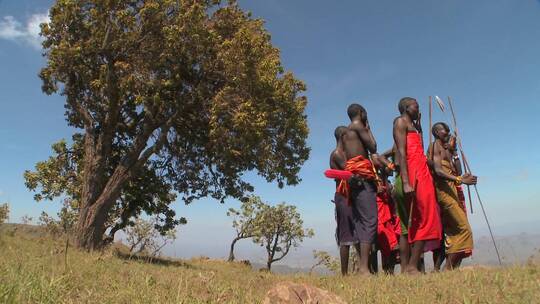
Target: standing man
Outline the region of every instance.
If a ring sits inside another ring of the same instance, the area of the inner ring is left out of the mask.
[[[348,274],[349,256],[350,246],[354,245],[357,251],[358,257],[360,257],[360,251],[359,240],[355,233],[355,222],[353,218],[353,211],[352,207],[348,202],[346,197],[337,191],[334,196],[336,224],[336,237],[340,252],[341,272],[344,276]],[[336,147],[334,151],[332,151],[330,158],[330,169],[345,170],[347,160],[344,149],[343,137],[348,128],[344,126],[340,126],[335,129],[334,133],[336,140]],[[336,179],[336,191],[340,182],[340,181]]]
[[[373,165],[369,156],[376,160],[377,145],[369,125],[366,111],[360,104],[352,104],[347,108],[347,113],[351,121],[344,135],[344,145],[347,161],[345,166],[345,170],[352,172],[354,175],[349,184],[341,182],[339,189],[344,193],[352,207],[355,224],[355,231],[360,243],[359,274],[370,274],[368,265],[371,246],[374,242],[377,231],[377,211],[376,196],[377,190],[376,183],[376,176]]]
[[[477,177],[470,174],[459,175],[458,170],[454,164],[453,155],[451,148],[449,127],[445,123],[439,122],[433,125],[432,130],[435,140],[433,151],[433,163],[435,175],[436,189],[438,201],[442,211],[442,220],[444,231],[446,238],[445,242],[447,259],[445,269],[450,270],[460,266],[462,259],[472,254],[473,244],[472,230],[468,222],[465,210],[460,201],[457,188],[460,184],[473,185],[477,184]]]
[[[408,240],[411,245],[410,257],[405,269],[406,273],[415,274],[420,273],[418,266],[422,253],[439,247],[442,236],[442,228],[432,176],[429,170],[423,146],[421,125],[420,120],[421,116],[418,103],[414,98],[406,97],[399,101],[398,108],[401,115],[394,121],[393,134],[394,140],[397,150],[398,161],[406,203],[409,211]]]

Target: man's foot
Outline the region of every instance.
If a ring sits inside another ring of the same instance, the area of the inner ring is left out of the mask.
[[[371,274],[370,270],[368,269],[370,268],[365,268],[361,267],[360,270],[359,268],[357,274],[360,276],[370,276]]]
[[[405,270],[405,273],[409,275],[419,275],[423,273],[419,271],[416,267],[412,266],[408,266]]]

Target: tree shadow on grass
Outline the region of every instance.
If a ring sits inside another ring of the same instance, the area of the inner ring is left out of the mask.
[[[180,267],[191,269],[198,269],[198,267],[192,265],[181,260],[175,260],[168,258],[154,257],[143,255],[133,255],[128,253],[124,253],[119,251],[115,251],[116,257],[126,260],[136,261],[144,263],[167,266]]]

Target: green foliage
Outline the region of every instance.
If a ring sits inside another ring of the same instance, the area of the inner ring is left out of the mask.
[[[83,156],[84,152],[81,134],[75,134],[72,139],[73,143],[69,147],[64,139],[52,145],[53,155],[46,161],[38,162],[34,171],[25,171],[24,175],[26,188],[39,192],[33,196],[35,200],[52,200],[58,197],[69,197],[65,201],[61,211],[58,215],[61,222],[64,217],[70,218],[69,229],[74,226],[78,213],[82,187],[81,183],[82,173],[81,175]],[[107,225],[109,232],[109,241],[113,241],[114,233],[133,223],[133,219],[138,217],[142,212],[151,215],[161,215],[160,221],[156,223],[160,232],[167,233],[186,218],[175,219],[175,211],[170,208],[170,204],[176,199],[176,195],[172,192],[171,187],[156,175],[154,171],[145,166],[139,172],[138,176],[132,179],[123,189],[119,198],[110,210]],[[53,232],[62,230],[65,223],[60,223],[43,212],[41,222]],[[120,155],[115,155],[113,164],[109,168],[110,175],[120,160]]]
[[[302,243],[305,238],[310,238],[314,236],[314,231],[311,229],[304,229],[301,217],[295,206],[282,203],[275,206],[264,205],[261,215],[260,226],[256,234],[253,238],[253,242],[265,248],[267,252],[267,269],[270,270],[272,263],[282,260],[289,252],[291,248],[297,247]]]
[[[30,225],[32,224],[33,218],[28,215],[25,215],[21,217],[21,223],[26,225]]]
[[[38,220],[39,225],[44,226],[51,235],[56,236],[63,234],[67,234],[72,233],[78,216],[77,212],[72,206],[69,200],[64,200],[63,206],[57,214],[57,219],[56,219],[43,211],[40,216]]]
[[[316,267],[323,266],[336,274],[338,274],[340,269],[340,263],[338,259],[327,252],[325,251],[320,251],[314,250],[313,253],[313,258],[315,259],[315,263],[314,264],[311,268],[310,272],[312,272]]]
[[[263,218],[262,213],[267,205],[263,203],[260,197],[253,195],[242,201],[240,211],[230,207],[226,215],[233,218],[232,226],[236,231],[236,235],[232,242],[228,261],[232,261],[235,259],[234,254],[234,248],[235,244],[238,240],[255,237],[255,236],[260,235],[261,228],[264,223],[262,222]]]
[[[158,229],[156,227],[159,220],[155,218],[148,220],[137,218],[132,224],[125,229],[126,237],[130,252],[132,255],[139,254],[143,254],[151,256],[157,256],[165,245],[173,242],[176,238],[176,229],[169,230],[165,233],[163,233]],[[184,220],[178,224],[184,225],[188,222]]]
[[[9,204],[7,203],[3,203],[5,204],[0,205],[0,224],[2,224],[8,220],[9,218]]]
[[[310,153],[305,141],[308,135],[307,120],[304,111],[308,100],[301,95],[306,85],[282,68],[279,50],[272,45],[270,34],[264,29],[262,20],[254,19],[233,1],[154,0],[140,1],[116,1],[86,0],[82,1],[57,1],[50,9],[50,23],[41,25],[46,66],[40,71],[44,93],[65,95],[66,119],[69,125],[82,130],[69,150],[81,149],[78,162],[55,150],[55,156],[37,165],[36,172],[25,175],[29,189],[42,188],[36,199],[57,197],[61,193],[70,193],[70,198],[79,202],[82,224],[118,216],[122,227],[127,226],[126,219],[151,209],[153,213],[168,213],[163,219],[171,219],[171,210],[166,208],[174,192],[180,194],[186,203],[202,197],[210,196],[223,202],[226,197],[242,198],[254,188],[243,179],[243,172],[254,171],[269,181],[276,181],[279,187],[300,183],[298,172]],[[80,227],[82,240],[81,247],[94,247],[105,227],[91,232],[89,227]],[[60,143],[59,151],[68,150],[65,143]],[[153,199],[139,200],[144,193]],[[172,221],[162,224],[169,228]],[[135,191],[137,198],[129,198]]]
[[[237,210],[233,208],[229,208],[226,215],[233,218],[232,226],[236,229],[237,237],[244,238],[249,238],[255,236],[258,232],[260,230],[262,217],[261,211],[264,210],[265,205],[262,201],[260,197],[252,195],[242,202],[240,209],[241,210]]]

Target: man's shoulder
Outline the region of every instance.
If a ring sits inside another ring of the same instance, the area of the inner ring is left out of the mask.
[[[407,126],[407,121],[401,116],[399,116],[395,118],[393,124],[394,128],[402,128]]]

